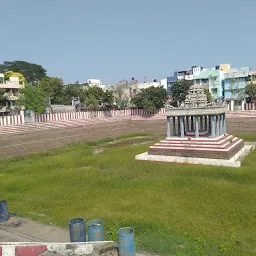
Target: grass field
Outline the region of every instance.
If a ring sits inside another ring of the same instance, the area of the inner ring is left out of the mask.
[[[18,215],[61,226],[67,227],[68,220],[74,217],[82,217],[88,220],[96,218],[103,220],[106,233],[110,239],[116,239],[116,230],[124,226],[132,226],[135,230],[136,242],[139,249],[157,253],[161,255],[231,255],[238,256],[256,255],[256,150],[248,155],[241,168],[235,168],[183,165],[135,161],[135,155],[146,151],[148,146],[158,139],[152,137],[148,134],[134,134],[123,136],[117,139],[109,138],[101,141],[84,144],[74,144],[55,150],[22,158],[14,158],[0,161],[0,197],[8,201],[9,211]],[[252,141],[255,135],[245,134],[238,135]],[[141,136],[136,138],[129,137]]]

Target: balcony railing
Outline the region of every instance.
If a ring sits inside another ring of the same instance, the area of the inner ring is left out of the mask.
[[[20,84],[16,82],[14,82],[6,81],[8,82],[0,83],[0,89],[17,89],[24,88],[24,84]]]

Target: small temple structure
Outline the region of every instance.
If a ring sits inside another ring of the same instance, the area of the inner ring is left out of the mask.
[[[166,117],[167,115],[167,137],[171,137],[171,132],[170,119],[172,118],[173,123],[172,132],[172,137],[177,135],[181,137],[188,136],[193,136],[197,138],[204,136],[216,137],[221,135],[226,134],[226,114],[227,108],[225,102],[222,102],[217,105],[216,103],[208,103],[207,98],[200,85],[195,84],[190,87],[187,95],[185,100],[179,108],[175,108],[170,105],[166,105],[165,112]],[[176,120],[178,125],[178,130],[176,134]]]
[[[226,134],[226,117],[227,107],[225,102],[211,103],[207,103],[207,98],[202,88],[199,84],[193,84],[190,88],[184,102],[178,107],[174,107],[169,104],[166,105],[165,110],[165,115],[167,119],[167,138],[149,147],[148,152],[146,152],[136,156],[137,161],[138,160],[162,161],[166,162],[189,163],[194,164],[217,165],[239,167],[240,163],[238,159],[244,150],[244,141],[232,135]]]

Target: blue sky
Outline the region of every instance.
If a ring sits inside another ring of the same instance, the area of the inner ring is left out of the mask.
[[[248,66],[254,68],[256,57],[255,51],[256,37],[255,29],[256,21],[255,11],[256,7],[256,0],[214,0],[185,0],[181,1],[175,0],[1,0],[1,19],[0,62],[7,60],[23,60],[40,64],[46,68],[49,76],[61,76],[65,82],[85,81],[89,78],[97,78],[106,83],[112,83],[124,78],[129,80],[133,77],[142,82],[147,75],[148,80],[165,78],[176,70],[182,70],[194,65],[199,65],[207,67],[222,63],[229,63],[234,67]]]

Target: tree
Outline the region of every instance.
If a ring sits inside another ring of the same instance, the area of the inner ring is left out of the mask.
[[[6,72],[5,71],[4,78],[5,80],[9,80],[11,76],[12,77],[18,77],[19,79],[19,83],[21,84],[25,82],[25,78],[24,77],[21,73],[12,71],[11,70]]]
[[[92,98],[87,98],[86,103],[87,106],[90,111],[95,111],[99,110],[99,104],[97,100],[95,98],[91,97]]]
[[[79,98],[81,103],[84,103],[85,99],[85,95],[83,86],[79,84],[71,84],[69,85],[64,87],[62,98],[62,103],[68,105],[70,105],[71,104],[73,99],[75,98]]]
[[[39,87],[35,87],[29,86],[21,90],[21,94],[17,102],[16,101],[16,105],[20,107],[23,106],[28,110],[32,110],[39,114],[43,113],[46,107],[47,107],[46,100],[46,95],[44,91]]]
[[[171,84],[170,91],[172,98],[174,104],[177,105],[181,104],[182,101],[183,103],[185,99],[187,94],[190,87],[193,83],[193,81],[182,79],[184,80],[178,80]]]
[[[205,96],[206,94],[207,100],[209,103],[212,102],[213,98],[212,100],[212,96],[208,89],[205,88],[203,89]]]
[[[111,109],[113,107],[114,99],[114,95],[112,90],[106,90],[103,94],[103,108],[106,109]]]
[[[162,108],[165,104],[167,100],[168,96],[167,91],[163,86],[159,87],[157,87],[151,86],[151,87],[144,89],[140,90],[132,99],[132,103],[138,108],[142,108],[150,112],[153,112],[158,109]]]
[[[103,98],[104,92],[102,88],[95,86],[89,86],[85,89],[85,93],[88,99],[89,98],[94,98],[99,101],[100,104],[103,100]]]
[[[4,106],[6,106],[6,103],[8,100],[7,96],[5,95],[6,91],[7,90],[1,89],[0,90],[0,109]]]
[[[100,105],[103,103],[104,90],[103,92],[102,88],[95,86],[90,86],[86,88],[84,93],[85,101],[86,104],[90,110],[98,110]]]
[[[36,81],[38,81],[42,79],[42,78],[46,76],[46,71],[42,66],[37,64],[31,63],[24,61],[6,61],[2,63],[4,64],[0,64],[0,73],[4,73],[8,71],[12,71],[22,73],[28,83],[32,84]]]
[[[83,87],[81,88],[84,88],[80,91],[80,95],[79,97],[81,102],[84,102],[89,109],[92,110],[98,110],[101,108],[100,107],[104,109],[111,109],[113,106],[114,98],[113,91],[111,90],[107,90],[104,92],[102,88],[95,86],[89,86],[85,88]]]
[[[133,98],[135,95],[137,90],[137,86],[136,85],[128,84],[122,84],[120,81],[119,84],[113,85],[108,86],[109,90],[113,91],[114,99],[114,101],[119,109],[126,109],[128,106],[130,102],[131,98]]]
[[[47,97],[51,99],[51,103],[56,104],[63,104],[63,95],[64,87],[62,79],[55,77],[43,77],[41,81],[36,85],[34,86],[39,86],[45,93]]]
[[[251,82],[247,84],[245,88],[245,92],[248,96],[252,98],[256,97],[256,82],[255,84],[252,80]]]

